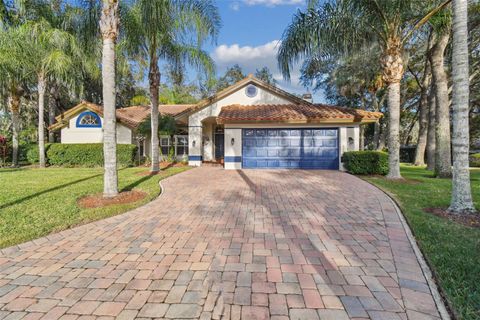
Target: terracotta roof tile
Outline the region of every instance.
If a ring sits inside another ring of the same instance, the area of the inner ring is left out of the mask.
[[[218,123],[250,121],[295,122],[349,121],[347,122],[375,121],[382,117],[381,113],[370,112],[362,110],[319,104],[267,104],[265,105],[232,105],[223,107],[217,119]]]

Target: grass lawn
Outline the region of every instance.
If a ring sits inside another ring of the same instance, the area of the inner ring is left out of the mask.
[[[103,192],[103,168],[58,168],[36,169],[31,168],[11,169],[0,169],[0,185],[2,186],[0,194],[0,248],[9,246],[37,238],[80,224],[104,218],[125,212],[148,202],[159,195],[160,189],[158,184],[159,180],[188,169],[188,167],[172,167],[162,171],[160,175],[152,176],[138,175],[142,172],[146,172],[147,168],[127,168],[119,170],[119,186],[121,190],[129,190],[134,189],[146,192],[148,194],[145,198],[134,203],[126,204],[118,204],[102,208],[82,209],[77,206],[77,199],[85,195]]]
[[[425,256],[435,273],[438,283],[443,289],[458,318],[467,320],[480,319],[480,229],[474,229],[424,212],[423,209],[429,207],[448,207],[451,193],[451,181],[447,179],[440,179],[432,178],[432,173],[424,169],[406,165],[401,168],[403,176],[411,181],[403,182],[395,182],[377,177],[363,177],[367,180],[391,194],[399,203]],[[480,169],[471,170],[473,195],[477,209],[480,209]]]

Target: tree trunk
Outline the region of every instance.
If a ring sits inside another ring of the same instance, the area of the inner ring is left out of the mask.
[[[378,145],[377,150],[381,151],[385,149],[386,143],[387,128],[388,124],[387,125],[386,121],[382,121],[381,123],[380,121],[380,136]]]
[[[452,64],[453,92],[452,100],[453,110],[453,134],[452,138],[453,144],[453,168],[452,191],[452,197],[449,209],[450,212],[459,213],[474,212],[475,208],[472,199],[470,182],[469,161],[469,68],[468,53],[467,0],[453,0],[453,41]]]
[[[49,107],[48,113],[49,117],[49,126],[53,125],[55,123],[56,109],[55,90],[55,86],[52,86],[50,90],[49,99],[49,103],[48,101]],[[50,130],[48,132],[48,142],[50,143],[54,143],[55,141],[55,136],[54,131]]]
[[[422,80],[421,89],[421,95],[419,117],[419,129],[417,145],[415,154],[414,165],[417,166],[421,166],[425,165],[425,152],[427,140],[428,124],[429,105],[428,102],[428,91],[430,84],[430,70],[428,60],[425,64],[424,73]]]
[[[150,88],[151,106],[151,152],[152,156],[151,167],[151,172],[154,173],[158,172],[160,170],[159,165],[159,139],[158,135],[159,125],[159,111],[158,107],[159,99],[160,73],[158,66],[158,60],[155,52],[151,54],[150,60],[149,81]]]
[[[439,34],[433,47],[430,58],[435,91],[436,103],[436,125],[435,129],[436,135],[435,175],[438,177],[443,178],[451,177],[452,173],[451,166],[451,150],[450,127],[450,119],[447,75],[444,66],[444,53],[449,40],[449,32],[442,33],[444,34]]]
[[[118,25],[119,21],[118,12],[118,0],[103,0],[102,14],[100,24],[103,41],[102,57],[103,113],[104,123],[103,138],[104,160],[104,190],[103,195],[108,198],[115,197],[118,193],[117,159],[116,148],[116,105],[115,66],[115,44],[118,31]]]
[[[44,102],[46,87],[46,80],[44,74],[40,73],[38,76],[37,88],[38,94],[38,136],[39,158],[39,167],[44,168],[46,164],[45,155],[45,140],[44,117]]]
[[[400,171],[400,143],[399,139],[400,119],[400,82],[393,82],[388,85],[388,97],[389,119],[388,141],[389,157],[389,172],[386,178],[393,179],[398,179],[402,178]]]
[[[382,71],[382,77],[384,81],[388,86],[388,90],[387,103],[389,115],[388,132],[389,171],[387,178],[392,179],[401,179],[400,166],[400,83],[403,77],[404,71],[404,64],[402,56],[402,39],[395,35],[391,35],[387,40],[387,44],[381,57]]]
[[[436,142],[436,132],[435,134],[436,118],[435,114],[436,112],[436,100],[434,91],[432,83],[431,88],[428,97],[428,101],[429,111],[428,118],[427,139],[426,150],[427,166],[427,170],[434,171],[435,169],[435,164]]]
[[[359,150],[362,151],[365,149],[365,129],[364,125],[360,125],[359,128]]]
[[[20,96],[16,91],[10,95],[8,99],[9,108],[11,112],[12,128],[12,167],[17,167],[19,163],[18,162],[19,142],[20,120],[19,110],[20,108]]]
[[[373,140],[374,140],[373,144],[373,148],[374,150],[378,150],[380,143],[380,121],[376,121],[374,124],[374,136]]]

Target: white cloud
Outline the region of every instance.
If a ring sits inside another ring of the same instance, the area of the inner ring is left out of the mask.
[[[220,75],[224,74],[227,68],[232,66],[237,63],[246,74],[251,73],[255,73],[256,69],[260,69],[265,66],[269,68],[272,73],[275,80],[277,80],[279,87],[289,92],[299,94],[304,93],[308,90],[299,84],[300,73],[300,65],[296,65],[291,72],[291,78],[290,83],[284,80],[278,68],[276,57],[281,40],[274,40],[262,45],[256,46],[241,46],[237,44],[228,45],[222,44],[214,49],[212,56],[216,64]]]
[[[234,2],[230,4],[230,8],[235,11],[238,11],[240,8],[240,3],[236,2]]]

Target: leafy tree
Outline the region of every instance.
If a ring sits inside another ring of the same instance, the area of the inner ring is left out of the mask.
[[[158,110],[160,79],[159,60],[166,61],[171,64],[178,65],[186,61],[198,69],[210,75],[213,74],[214,67],[213,62],[208,54],[200,49],[205,40],[210,38],[215,39],[220,25],[220,17],[217,9],[211,0],[166,1],[162,0],[137,0],[131,8],[123,7],[123,14],[124,18],[123,23],[125,33],[126,49],[130,54],[141,62],[140,64],[148,67],[148,74],[151,103],[151,118],[152,132],[158,131]],[[152,135],[152,161],[151,172],[159,172],[159,144],[157,135]]]
[[[318,1],[312,1],[307,10],[298,12],[284,33],[278,56],[279,67],[285,78],[289,80],[291,67],[302,58],[321,60],[332,55],[347,55],[362,48],[367,44],[377,44],[381,53],[380,63],[383,79],[388,89],[387,103],[389,110],[389,171],[388,178],[395,179],[401,178],[399,153],[400,147],[400,83],[404,74],[406,45],[418,29],[426,23],[428,19],[444,7],[449,1],[429,10],[425,10],[426,6],[424,2],[412,0],[367,1],[362,0],[337,0],[320,4]],[[433,0],[428,4],[435,4]]]
[[[225,74],[221,77],[219,79],[216,86],[216,91],[220,91],[228,87],[245,78],[245,74],[243,72],[241,68],[238,64],[236,64],[226,70]]]
[[[277,82],[274,78],[272,73],[271,72],[267,66],[264,67],[260,69],[256,69],[255,76],[257,78],[265,82],[270,85],[275,86],[276,86]]]

